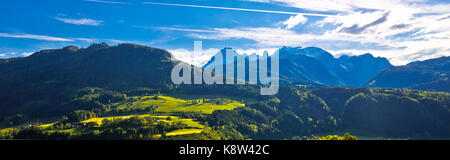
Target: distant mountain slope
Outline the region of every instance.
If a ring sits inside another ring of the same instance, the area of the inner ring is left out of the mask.
[[[293,48],[289,47],[282,47],[279,51],[281,57],[286,58],[290,58],[302,55],[306,56],[311,57],[320,62],[327,68],[329,73],[325,73],[318,70],[312,70],[309,72],[315,72],[318,74],[330,74],[328,80],[333,80],[333,83],[327,82],[320,80],[322,82],[330,86],[342,86],[357,87],[361,86],[376,73],[388,67],[392,66],[387,59],[378,57],[376,58],[368,53],[362,55],[356,56],[348,56],[344,55],[338,58],[334,58],[330,53],[320,48],[314,47],[309,47],[305,48],[297,47]]]
[[[318,61],[310,57],[304,56],[298,56],[291,59],[280,59],[280,85],[295,85],[308,86],[308,88],[324,87],[317,79],[332,83],[334,81],[329,81],[330,77],[326,77],[325,73],[329,71]],[[223,62],[221,63],[223,68],[223,75],[230,77],[236,77],[237,69],[235,66],[234,70],[234,74],[230,76],[230,73],[226,71],[226,64],[232,62],[236,67],[236,58],[232,61],[227,61],[226,56],[226,50],[229,49],[233,52],[230,52],[231,56],[237,56],[235,57],[245,58],[245,80],[248,81],[249,79],[249,62],[258,60],[262,57],[255,54],[250,56],[238,54],[236,51],[231,48],[225,48],[221,50],[215,55],[219,55],[223,56]],[[215,63],[212,62],[216,61],[214,55],[202,68],[206,70],[213,70]],[[317,74],[308,72],[313,69],[319,70],[321,69],[323,73]],[[304,62],[306,63],[294,63],[293,59]],[[252,69],[258,70],[258,67]],[[266,51],[264,54],[268,54]],[[260,64],[257,61],[256,64]],[[259,75],[257,79],[259,80]]]
[[[392,66],[387,59],[378,57],[376,58],[370,54],[366,54],[358,56],[342,56],[339,58],[334,58],[331,54],[324,50],[316,47],[309,47],[305,48],[297,47],[283,47],[278,50],[280,61],[280,83],[287,85],[296,85],[286,79],[290,79],[330,86],[344,86],[357,87],[361,86],[376,73],[388,67]],[[203,66],[204,69],[208,69],[212,68],[211,64],[215,60],[212,58],[207,64]],[[234,51],[231,52],[232,56],[246,56],[244,55],[240,55]],[[225,57],[225,48],[218,53]]]
[[[366,86],[375,87],[405,88],[420,89],[424,90],[431,89],[439,91],[443,91],[450,92],[450,84],[449,80],[450,72],[450,57],[442,57],[439,58],[422,61],[413,62],[403,66],[397,66],[388,68],[378,73],[372,78],[367,82]]]
[[[342,77],[342,78],[346,84],[353,84],[353,86],[361,86],[366,83],[368,79],[372,78],[376,73],[385,69],[391,66],[392,66],[386,58],[377,57],[373,57],[371,54],[367,53],[366,54],[355,56],[350,56],[344,55],[340,57],[338,59],[342,65],[341,66],[348,72],[344,72],[345,78]]]

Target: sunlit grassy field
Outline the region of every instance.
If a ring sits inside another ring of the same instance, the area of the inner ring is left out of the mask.
[[[6,133],[11,132],[15,129],[13,128],[5,128],[0,130],[0,135],[2,135]]]
[[[238,107],[245,107],[245,104],[240,102],[222,98],[218,99],[191,99],[187,100],[173,97],[158,95],[160,96],[153,96],[131,97],[130,100],[113,104],[114,108],[119,110],[136,109],[147,109],[150,107],[154,108],[153,115],[146,112],[130,115],[121,116],[117,115],[118,116],[113,115],[104,117],[96,117],[81,121],[83,123],[97,123],[97,127],[102,125],[103,120],[126,119],[136,116],[143,118],[147,117],[156,118],[157,122],[149,125],[156,125],[157,123],[164,122],[172,124],[180,123],[186,125],[186,128],[168,132],[165,136],[174,136],[200,133],[204,130],[205,126],[194,119],[179,117],[180,113],[193,112],[201,114],[211,114],[216,110],[231,110]],[[65,129],[55,129],[51,127],[59,122],[52,122],[54,123],[44,124],[37,127],[44,129],[49,133],[53,133],[57,132],[60,133],[77,134],[81,131],[77,128]],[[17,130],[19,128],[6,128],[0,130],[0,135]],[[162,135],[155,135],[156,139]]]
[[[191,134],[200,133],[204,130],[200,129],[181,129],[173,131],[172,131],[166,134],[166,136],[171,136],[182,135]]]
[[[138,115],[138,117],[152,117],[157,118],[161,121],[171,123],[175,123],[180,122],[188,126],[189,127],[195,128],[199,128],[200,129],[205,127],[198,122],[199,121],[194,121],[193,119],[181,118],[177,116],[154,116],[147,114],[143,114],[145,115]],[[102,121],[105,119],[111,120],[114,119],[126,119],[136,115],[129,115],[127,116],[119,116],[103,117],[99,117],[88,119],[81,122],[83,122],[87,123],[92,122],[99,124],[97,125],[102,125]],[[167,120],[168,117],[170,117],[170,120]]]
[[[244,107],[245,104],[235,101],[231,101],[227,103],[221,104],[217,104],[213,102],[208,102],[209,101],[215,101],[210,99],[204,99],[186,100],[165,96],[159,96],[156,98],[153,96],[145,96],[143,97],[133,97],[136,99],[140,99],[133,102],[129,102],[120,104],[117,104],[117,109],[135,108],[144,109],[153,106],[157,106],[155,112],[165,113],[186,112],[195,112],[203,114],[212,114],[213,111],[218,110],[231,110],[237,107]],[[206,100],[207,102],[202,102]]]

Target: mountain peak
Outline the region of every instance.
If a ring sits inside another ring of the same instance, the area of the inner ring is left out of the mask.
[[[71,45],[70,46],[64,47],[63,50],[74,52],[78,50],[79,48],[75,46]]]
[[[280,50],[293,49],[302,49],[302,47],[300,46],[294,47],[284,46],[280,48]]]
[[[320,48],[316,47],[309,47],[303,48],[299,46],[300,47],[291,47],[283,46],[283,47],[279,49],[280,56],[283,58],[288,58],[289,56],[298,55],[302,55],[312,57],[318,59],[333,59],[333,57],[331,54],[324,50]]]
[[[366,53],[359,56],[362,56],[360,57],[374,58],[375,58],[372,54],[368,53]]]
[[[90,45],[87,49],[91,49],[102,48],[106,48],[110,46],[106,43],[104,42],[100,42],[102,43],[94,43]]]
[[[299,46],[297,47],[292,47],[284,46],[280,48],[279,51],[279,52],[284,54],[295,53],[299,50],[303,48]]]

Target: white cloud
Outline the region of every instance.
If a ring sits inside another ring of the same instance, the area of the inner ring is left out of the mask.
[[[203,55],[201,56],[192,57],[193,51],[194,50],[189,50],[182,48],[178,49],[168,49],[167,51],[171,53],[175,58],[181,61],[200,67],[207,63],[210,58],[214,55],[220,51],[220,49],[215,48],[203,49]]]
[[[62,42],[74,41],[71,39],[56,37],[48,36],[44,35],[40,35],[26,34],[14,34],[4,33],[0,33],[0,37],[17,38],[33,39],[37,40],[54,41],[64,41]]]
[[[436,3],[430,3],[426,0],[351,0],[347,1],[337,0],[323,0],[319,1],[301,0],[247,0],[255,2],[279,4],[286,6],[316,11],[335,12],[337,16],[328,16],[315,23],[319,27],[324,27],[331,28],[321,34],[300,34],[294,31],[288,30],[300,23],[305,23],[301,17],[292,16],[287,20],[282,22],[287,29],[263,27],[255,28],[250,27],[236,28],[213,28],[211,33],[201,33],[197,32],[186,35],[196,38],[220,40],[241,39],[248,39],[256,42],[256,46],[263,47],[280,46],[284,45],[291,46],[305,46],[310,45],[329,46],[333,45],[335,50],[340,53],[352,51],[351,54],[361,54],[369,52],[379,56],[387,57],[395,65],[400,65],[408,63],[412,61],[441,56],[450,56],[450,12],[450,5],[448,2]],[[357,48],[371,48],[367,50],[357,50]]]
[[[104,21],[91,19],[86,18],[76,19],[63,18],[57,17],[53,17],[56,19],[65,23],[78,25],[82,25],[97,26],[101,25],[103,22]]]
[[[258,27],[260,28],[213,28],[211,33],[190,33],[186,35],[193,38],[204,39],[220,40],[241,39],[245,39],[252,40],[256,42],[256,46],[265,48],[268,47],[293,46],[303,45],[303,44],[315,41],[344,41],[355,42],[376,43],[380,43],[380,41],[376,39],[367,39],[366,37],[355,35],[348,35],[340,34],[326,33],[322,35],[306,34],[300,34],[288,29],[276,28]]]
[[[6,56],[6,54],[0,54],[0,57],[2,57]]]
[[[29,56],[33,54],[33,52],[25,52],[20,55],[26,56]]]
[[[280,14],[297,15],[299,14],[311,16],[322,16],[324,17],[329,16],[333,16],[329,14],[307,13],[293,12],[269,10],[249,9],[245,8],[238,8],[224,7],[212,6],[194,5],[183,4],[165,3],[147,2],[142,2],[143,4],[158,5],[174,6],[183,7],[203,8],[216,9],[226,10],[243,11],[253,12],[270,13]],[[265,1],[258,1],[261,2],[267,2]]]
[[[398,6],[404,6],[417,8],[424,12],[448,12],[448,8],[450,5],[445,3],[429,5],[427,4],[428,0],[344,0],[322,0],[318,1],[304,0],[246,0],[251,1],[265,3],[282,4],[280,5],[291,7],[310,10],[315,11],[319,11],[347,13],[353,12],[359,9],[382,10],[388,10],[394,8]]]
[[[341,43],[347,44],[351,42],[363,46],[367,44],[378,46],[379,48],[375,47],[371,47],[371,49],[361,50],[351,49],[356,47],[354,44],[350,44],[339,50],[336,54],[343,54],[341,53],[358,55],[359,54],[370,53],[376,56],[380,56],[388,58],[393,65],[403,65],[412,61],[419,60],[423,60],[429,58],[435,58],[441,56],[450,56],[450,38],[450,31],[443,35],[435,35],[421,36],[423,39],[431,37],[438,37],[441,39],[413,40],[391,40],[384,38],[380,38],[376,36],[358,35],[343,33],[328,32],[321,35],[305,34],[299,34],[293,31],[279,28],[236,28],[232,29],[224,28],[214,28],[212,33],[191,33],[186,35],[199,39],[227,40],[234,39],[246,39],[255,41],[257,47],[266,47],[295,46],[322,46],[328,44],[333,44],[337,45]],[[243,52],[238,50],[238,53],[250,53],[248,52]]]
[[[272,55],[275,51],[279,49],[280,48],[252,48],[244,49],[238,48],[234,50],[236,51],[236,52],[240,54],[248,55],[255,54],[261,56],[262,56],[265,51],[267,51],[269,55]]]
[[[171,30],[189,32],[185,35],[197,39],[225,40],[244,39],[254,41],[255,48],[271,48],[283,46],[333,46],[323,49],[333,49],[334,54],[361,54],[369,52],[377,56],[387,57],[395,65],[402,65],[412,61],[443,56],[450,56],[450,20],[450,2],[430,2],[426,0],[350,0],[346,1],[338,0],[323,0],[319,1],[303,0],[245,0],[255,2],[276,4],[313,11],[332,12],[332,16],[325,14],[323,19],[315,22],[304,18],[305,14],[290,12],[279,12],[292,15],[287,20],[278,22],[284,27],[251,27],[229,28],[194,29],[180,27],[158,28],[162,30]],[[291,29],[299,24],[308,22],[327,29],[323,32],[312,34],[307,32],[299,33]],[[232,8],[176,4],[159,3],[158,5],[165,5],[219,9],[251,11],[253,9]],[[267,11],[271,13],[277,13],[280,11]]]
[[[287,27],[285,28],[290,29],[294,27],[299,24],[303,24],[307,22],[308,19],[301,14],[299,14],[297,15],[291,16],[288,20],[281,22]]]
[[[203,55],[195,57],[191,57],[192,53],[193,55],[193,50],[189,50],[182,48],[178,48],[180,49],[170,49],[166,51],[168,51],[177,59],[190,64],[200,67],[206,64],[211,58],[213,56],[218,53],[221,50],[217,48],[213,48],[205,49],[203,51]],[[255,48],[243,49],[239,48],[235,49],[233,48],[238,54],[247,55],[253,54],[253,53],[261,56],[266,50],[269,54],[273,54],[278,48]]]

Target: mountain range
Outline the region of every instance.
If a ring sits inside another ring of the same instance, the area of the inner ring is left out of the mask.
[[[347,56],[345,55],[338,58],[333,57],[330,53],[320,48],[314,47],[309,47],[305,48],[299,47],[281,47],[278,51],[280,62],[280,76],[281,84],[290,85],[297,85],[301,82],[305,83],[307,82],[319,85],[332,86],[341,86],[358,87],[363,85],[376,73],[384,69],[392,66],[386,58],[374,57],[368,53],[357,56]],[[257,57],[252,55],[248,56],[236,53],[236,51],[230,52],[231,56],[243,56],[247,58],[247,61],[251,61],[258,58],[248,58],[251,57]],[[203,66],[204,69],[208,69],[213,68],[212,63],[214,61],[214,57]],[[224,48],[218,53],[225,57],[226,53],[226,49],[232,49],[230,48]]]

